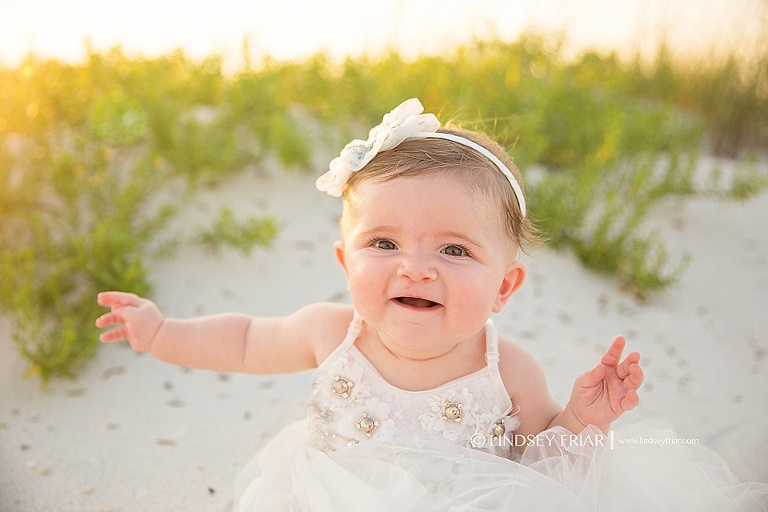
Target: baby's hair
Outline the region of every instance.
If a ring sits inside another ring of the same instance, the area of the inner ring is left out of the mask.
[[[445,172],[451,173],[473,192],[480,192],[491,204],[495,205],[507,238],[525,252],[541,241],[541,237],[528,216],[523,216],[514,191],[507,177],[487,158],[477,151],[458,143],[438,138],[415,138],[406,140],[391,150],[380,152],[362,169],[352,174],[344,189],[345,211],[349,193],[359,183],[365,181],[383,182],[402,177],[430,175]],[[495,141],[483,132],[471,131],[452,126],[440,128],[438,132],[458,135],[484,147],[503,162],[523,187],[519,171],[505,150]]]

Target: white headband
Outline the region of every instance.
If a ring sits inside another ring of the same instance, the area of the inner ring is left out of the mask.
[[[451,133],[433,132],[419,132],[408,138],[435,138],[449,140],[473,149],[487,158],[505,175],[513,189],[523,217],[526,217],[526,204],[521,186],[515,177],[505,164],[492,153],[484,147],[466,138]]]
[[[433,114],[423,114],[423,107],[417,98],[412,98],[404,102],[383,117],[382,123],[371,129],[367,141],[356,139],[345,146],[340,155],[331,161],[328,171],[319,178],[316,183],[317,188],[335,197],[341,196],[345,185],[352,174],[364,167],[380,152],[392,149],[407,139],[420,138],[436,138],[452,141],[473,149],[487,158],[505,175],[513,189],[523,217],[526,217],[526,205],[521,186],[507,166],[486,148],[466,138],[453,134],[437,132],[441,125]]]

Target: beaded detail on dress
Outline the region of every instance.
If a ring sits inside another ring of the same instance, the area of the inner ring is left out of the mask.
[[[370,362],[354,345],[362,327],[362,320],[356,312],[344,340],[318,368],[313,375],[312,394],[308,415],[310,432],[318,447],[327,452],[370,439],[443,439],[457,445],[469,447],[508,457],[512,455],[510,435],[520,424],[512,413],[513,407],[504,387],[498,369],[498,337],[491,319],[486,326],[486,366],[478,371],[430,390],[408,391],[397,388],[385,380]]]

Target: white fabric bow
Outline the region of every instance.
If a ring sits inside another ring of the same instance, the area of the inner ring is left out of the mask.
[[[379,152],[392,149],[407,139],[418,133],[429,133],[436,132],[440,126],[439,120],[432,114],[422,114],[424,108],[418,99],[412,98],[402,103],[383,117],[382,123],[371,129],[367,140],[355,139],[345,146],[340,155],[332,160],[328,171],[315,181],[317,188],[335,197],[341,197],[345,185],[353,173],[360,170],[372,160]]]

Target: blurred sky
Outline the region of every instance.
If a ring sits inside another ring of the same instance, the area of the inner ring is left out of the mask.
[[[244,36],[249,38],[254,58],[268,53],[279,59],[303,57],[322,50],[336,56],[375,53],[391,46],[408,55],[437,53],[474,37],[514,40],[527,28],[564,32],[574,47],[616,48],[622,50],[656,46],[663,36],[678,50],[745,49],[767,29],[766,0],[476,0],[274,0],[270,1],[252,0],[181,1],[173,0],[0,0],[0,63],[16,65],[30,49],[36,54],[78,62],[85,54],[84,40],[88,39],[96,50],[105,50],[119,43],[128,53],[154,56],[181,47],[194,58],[217,53],[239,59]]]

